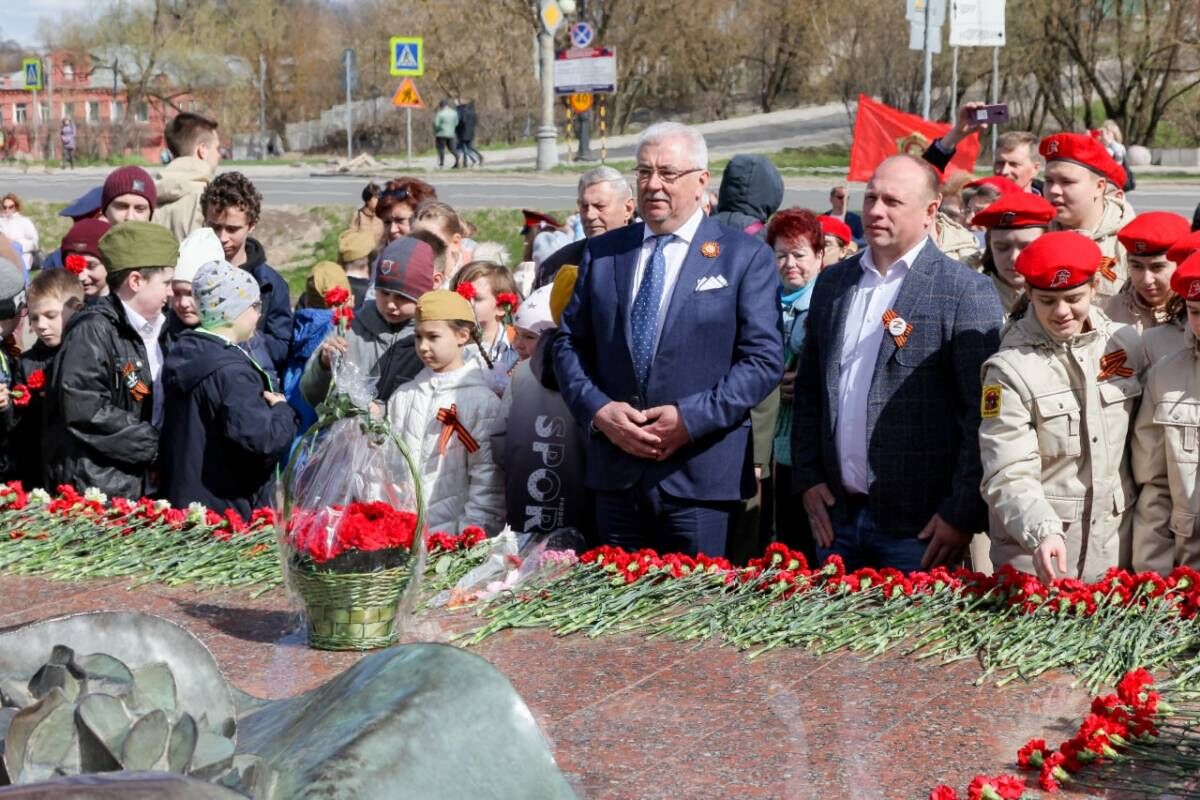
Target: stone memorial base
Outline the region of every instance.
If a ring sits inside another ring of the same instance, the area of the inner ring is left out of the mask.
[[[775,652],[754,660],[711,643],[699,646],[621,636],[556,638],[543,631],[508,631],[473,649],[505,674],[533,712],[564,774],[581,798],[689,798],[848,798],[924,798],[938,782],[963,789],[975,774],[1014,773],[1016,750],[1032,736],[1058,741],[1071,736],[1087,709],[1088,694],[1071,688],[1069,676],[1045,677],[1031,684],[974,687],[980,668],[973,660],[947,666],[895,657],[868,662],[848,653],[818,656],[799,650]],[[0,632],[49,617],[95,610],[141,611],[160,615],[187,627],[212,650],[230,683],[242,690],[266,698],[288,697],[317,686],[355,663],[360,654],[311,650],[283,592],[256,598],[235,590],[201,592],[150,585],[128,590],[129,580],[73,584],[0,576]],[[442,640],[477,623],[467,613],[436,614],[429,619]]]

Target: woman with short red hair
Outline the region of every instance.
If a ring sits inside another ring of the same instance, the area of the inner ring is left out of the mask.
[[[793,414],[791,408],[794,388],[796,362],[805,337],[805,321],[814,284],[823,266],[824,236],[819,218],[807,209],[791,208],[778,212],[766,227],[766,242],[773,249],[780,277],[785,356],[785,371],[781,385],[780,411],[776,425],[774,445],[775,525],[777,539],[792,548],[801,550],[815,564],[816,555],[811,531],[804,516],[792,513],[790,440]]]

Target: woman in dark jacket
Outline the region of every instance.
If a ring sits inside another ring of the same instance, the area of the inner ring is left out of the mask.
[[[163,495],[175,508],[198,502],[218,512],[232,509],[247,519],[255,508],[273,505],[275,467],[297,433],[297,414],[273,388],[261,367],[238,345],[253,336],[261,309],[259,288],[252,275],[223,261],[203,265],[194,278],[193,291],[201,321],[200,327],[181,333],[164,366],[166,409],[161,450]]]

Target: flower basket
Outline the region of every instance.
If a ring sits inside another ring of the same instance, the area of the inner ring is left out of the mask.
[[[309,644],[317,650],[368,650],[390,646],[394,641],[399,603],[410,576],[410,571],[407,565],[397,568],[367,573],[341,573],[321,571],[299,565],[294,566],[292,573],[295,585],[304,603]]]
[[[298,442],[285,472],[280,537],[285,579],[304,615],[310,647],[327,650],[366,650],[390,646],[395,640],[398,622],[415,603],[425,559],[423,501],[417,472],[407,449],[384,422],[374,419],[346,395],[332,393],[319,410],[319,420]],[[338,383],[353,383],[341,372]]]

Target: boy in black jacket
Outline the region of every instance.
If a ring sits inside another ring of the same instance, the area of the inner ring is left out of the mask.
[[[61,346],[65,326],[73,315],[84,308],[84,288],[78,277],[66,268],[38,271],[26,292],[30,326],[37,337],[36,342],[20,356],[22,378],[30,391],[30,402],[20,413],[15,438],[21,481],[27,489],[43,486],[42,437],[46,428],[46,392],[51,383],[52,364]]]
[[[152,490],[151,471],[156,462],[163,411],[161,372],[169,345],[164,310],[178,253],[178,240],[164,227],[150,222],[130,221],[113,226],[99,241],[100,257],[106,269],[110,294],[71,319],[53,365],[47,400],[45,485],[72,484],[79,492],[93,486],[111,497],[139,498]]]
[[[7,351],[6,342],[19,325],[21,318],[26,312],[26,293],[23,269],[0,255],[0,482],[18,478],[18,461],[11,435],[18,421],[14,407],[19,400],[12,394],[12,388],[23,380],[19,364]]]
[[[231,509],[248,520],[254,509],[273,505],[275,468],[297,434],[297,415],[276,390],[262,368],[240,345],[254,336],[262,309],[259,285],[251,274],[222,260],[203,264],[193,278],[192,290],[200,320],[199,328],[182,331],[167,359],[164,378],[167,395],[166,421],[162,439],[163,496],[179,509],[196,501],[219,513]]]
[[[246,271],[254,277],[260,289],[262,308],[257,327],[258,335],[272,362],[272,370],[275,376],[284,375],[291,338],[293,322],[288,286],[282,276],[267,263],[265,251],[261,244],[251,236],[260,217],[262,197],[250,180],[240,172],[228,172],[215,177],[202,194],[201,203],[206,225],[218,235],[227,262]],[[249,345],[249,352],[258,352],[258,342]]]

